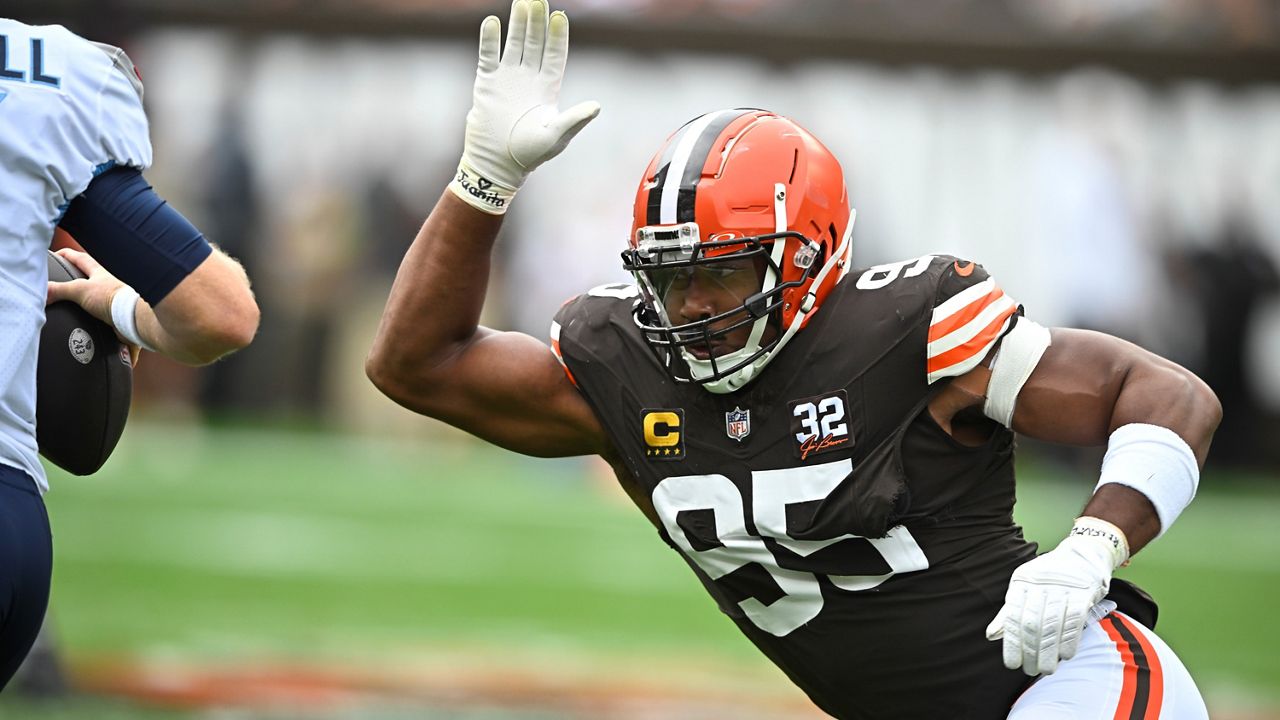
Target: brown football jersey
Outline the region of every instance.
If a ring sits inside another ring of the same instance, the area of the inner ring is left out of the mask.
[[[565,304],[552,327],[553,347],[613,441],[618,479],[672,547],[681,553],[721,608],[747,636],[825,711],[840,718],[1002,718],[1029,678],[1002,665],[1000,644],[987,641],[983,630],[1001,607],[1011,572],[1037,552],[1014,522],[1013,433],[995,423],[982,446],[962,446],[936,424],[927,410],[928,401],[947,381],[977,364],[1020,313],[980,266],[943,255],[852,272],[840,283],[808,326],[744,389],[721,396],[672,379],[643,339],[632,314],[639,297],[629,285],[603,286]]]

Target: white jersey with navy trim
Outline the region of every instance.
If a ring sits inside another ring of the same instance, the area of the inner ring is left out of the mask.
[[[48,485],[37,455],[35,424],[36,369],[39,333],[44,320],[47,276],[46,252],[57,224],[72,199],[84,191],[96,175],[117,164],[145,170],[153,160],[147,120],[143,107],[141,83],[131,63],[121,50],[88,41],[59,25],[33,26],[0,17],[0,307],[0,463],[27,471],[43,493]]]

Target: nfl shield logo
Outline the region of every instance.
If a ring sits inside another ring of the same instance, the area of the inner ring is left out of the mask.
[[[726,431],[729,438],[740,442],[750,434],[750,411],[735,407],[734,410],[726,412]]]

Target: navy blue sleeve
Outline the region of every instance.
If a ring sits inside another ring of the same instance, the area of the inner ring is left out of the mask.
[[[135,168],[116,167],[96,177],[84,192],[72,200],[59,225],[110,272],[133,288],[152,306],[157,304],[212,253],[212,248],[197,228],[158,195]]]

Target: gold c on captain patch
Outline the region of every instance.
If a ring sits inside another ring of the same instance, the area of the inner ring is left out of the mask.
[[[682,460],[685,456],[684,434],[683,430],[684,414],[683,409],[642,409],[642,423],[645,445],[645,455],[647,459],[662,460]]]

